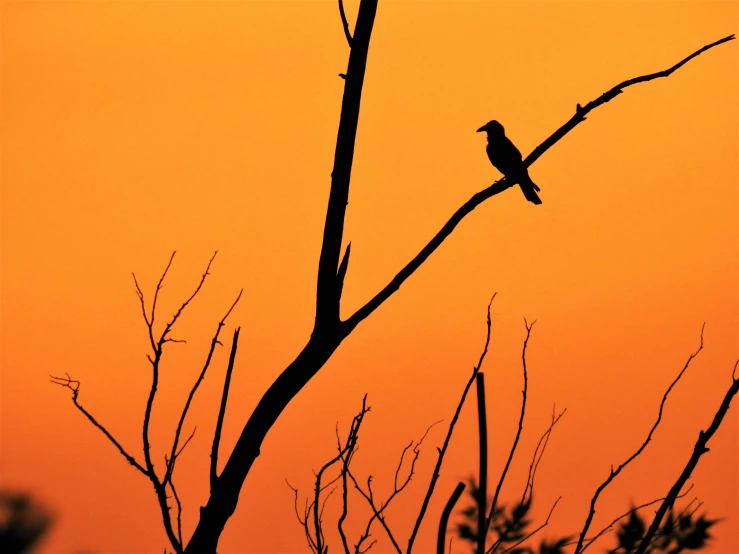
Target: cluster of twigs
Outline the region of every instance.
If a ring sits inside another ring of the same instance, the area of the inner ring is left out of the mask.
[[[322,466],[316,474],[313,498],[309,503],[307,498],[301,514],[298,509],[299,491],[288,483],[295,495],[295,510],[297,518],[304,529],[309,548],[316,554],[325,554],[329,551],[323,530],[323,512],[326,502],[336,488],[341,487],[342,511],[338,523],[338,529],[345,553],[364,554],[375,544],[377,540],[370,540],[372,527],[375,522],[379,522],[397,552],[402,551],[386,520],[385,513],[390,504],[409,484],[415,472],[415,466],[421,451],[420,447],[431,429],[439,422],[432,424],[417,442],[412,441],[404,447],[394,474],[393,489],[389,496],[383,501],[378,500],[372,486],[373,476],[369,475],[366,480],[366,486],[360,483],[350,466],[352,460],[358,449],[358,434],[365,415],[370,411],[365,393],[360,412],[354,417],[346,440],[342,443],[339,436],[338,424],[336,430],[337,448],[338,454]],[[373,512],[366,524],[364,531],[350,548],[344,528],[344,523],[348,514],[349,480]],[[323,483],[324,473],[336,464],[339,470],[337,475],[327,483]],[[321,500],[321,494],[340,479],[341,483],[333,488]],[[402,475],[407,454],[410,459],[405,475]]]
[[[457,536],[472,543],[475,554],[535,554],[536,550],[524,544],[548,525],[561,496],[552,505],[544,522],[531,530],[530,514],[536,473],[554,428],[566,411],[553,409],[549,426],[540,438],[534,451],[520,500],[509,509],[499,503],[499,495],[517,448],[523,429],[528,389],[527,350],[534,323],[525,322],[526,333],[521,354],[523,374],[522,402],[517,432],[492,497],[488,496],[487,426],[483,364],[488,351],[491,329],[490,310],[495,294],[487,307],[487,333],[481,356],[464,388],[442,446],[437,448],[438,458],[405,551],[410,554],[440,473],[441,466],[461,410],[473,381],[477,387],[477,408],[480,452],[478,478],[469,478],[471,505],[461,511],[464,521],[456,526]],[[685,470],[667,495],[631,508],[594,534],[588,536],[599,496],[618,475],[645,450],[661,420],[667,397],[703,348],[703,329],[701,329],[700,345],[689,357],[662,397],[655,422],[636,451],[610,473],[594,493],[579,538],[565,537],[540,543],[538,554],[564,554],[564,548],[575,546],[574,554],[580,554],[602,537],[617,528],[618,547],[610,550],[611,554],[628,554],[660,552],[679,552],[686,548],[697,549],[704,547],[710,537],[708,530],[716,521],[701,516],[694,520],[693,516],[702,504],[695,499],[676,514],[673,509],[675,501],[686,496],[692,488],[680,493],[701,455],[707,451],[706,443],[718,428],[739,388],[735,365],[731,385],[708,430],[700,433],[698,442]],[[366,490],[359,484],[350,467],[356,451],[361,424],[368,411],[365,394],[361,410],[353,419],[347,439],[342,443],[337,432],[337,455],[324,465],[316,475],[314,493],[310,502],[306,499],[302,515],[298,510],[298,490],[293,487],[296,515],[305,532],[309,547],[316,554],[327,554],[328,547],[324,533],[323,514],[327,499],[341,485],[342,510],[338,526],[344,554],[364,554],[375,544],[376,540],[370,541],[372,524],[378,520],[397,554],[404,552],[384,515],[386,507],[409,483],[426,433],[416,444],[412,442],[404,449],[395,473],[394,490],[386,501],[378,504],[371,487],[372,475],[368,477]],[[363,533],[350,549],[343,526],[348,512],[348,480],[371,507],[372,514]],[[451,495],[441,515],[437,538],[436,554],[445,554],[449,518],[466,485],[461,481]],[[648,529],[637,511],[657,504],[658,509]],[[399,482],[399,476],[405,455],[412,446],[414,454],[407,477]],[[324,473],[336,463],[339,473],[330,481],[323,485]],[[321,497],[325,490],[340,480],[340,484]]]
[[[177,554],[184,552],[182,529],[182,504],[173,479],[176,463],[180,456],[195,434],[196,426],[185,440],[182,433],[186,417],[194,397],[210,366],[217,345],[221,345],[219,337],[228,317],[240,299],[243,289],[218,323],[202,368],[189,393],[177,424],[169,454],[164,454],[164,470],[160,477],[152,457],[149,435],[154,402],[157,393],[165,344],[186,342],[172,337],[173,328],[187,307],[199,293],[206,280],[217,251],[208,263],[206,269],[192,294],[182,303],[169,322],[165,324],[161,333],[157,334],[155,328],[156,310],[160,292],[175,255],[173,252],[156,286],[150,310],[147,311],[144,294],[134,274],[135,290],[140,302],[152,352],[147,355],[152,371],[152,381],[143,417],[142,442],[143,462],[139,462],[79,401],[80,382],[67,374],[63,377],[51,376],[51,382],[71,390],[73,403],[95,427],[101,431],[131,465],[149,479],[153,485],[169,541]],[[211,452],[210,474],[211,488],[217,479],[218,450],[228,394],[240,329],[236,328],[234,335]],[[174,498],[174,516],[169,501]]]

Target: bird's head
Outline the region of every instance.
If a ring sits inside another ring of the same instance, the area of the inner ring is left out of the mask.
[[[491,120],[483,126],[478,129],[477,132],[485,132],[489,135],[504,135],[504,128],[499,122],[495,120]]]

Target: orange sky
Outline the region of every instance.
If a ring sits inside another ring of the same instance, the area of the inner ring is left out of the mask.
[[[2,11],[2,366],[0,469],[2,485],[36,492],[58,518],[41,552],[161,552],[166,542],[151,485],[73,408],[67,392],[48,383],[48,375],[68,373],[82,381],[81,401],[140,459],[141,422],[149,381],[146,336],[130,273],[134,271],[149,296],[172,250],[178,251],[160,303],[162,321],[195,285],[213,251],[219,250],[210,280],[175,334],[188,344],[169,345],[152,427],[155,459],[160,461],[216,324],[241,288],[246,290],[224,333],[243,327],[222,445],[227,453],[261,394],[304,344],[312,327],[316,272],[336,135],[348,51],[335,2],[273,2],[4,2]],[[534,445],[547,424],[553,403],[569,409],[551,441],[537,480],[534,508],[540,518],[562,494],[546,536],[580,532],[592,491],[640,445],[654,420],[661,395],[699,342],[701,323],[706,322],[705,349],[668,400],[663,423],[646,451],[604,494],[592,528],[599,529],[619,513],[668,491],[729,387],[731,368],[739,353],[739,287],[737,42],[730,42],[702,55],[669,78],[634,87],[598,110],[530,168],[545,204],[535,208],[514,188],[478,207],[405,286],[354,332],[269,433],[220,544],[219,553],[307,552],[285,479],[307,493],[314,470],[332,455],[335,422],[345,429],[367,391],[372,411],[365,421],[355,468],[363,476],[372,471],[379,493],[387,492],[400,450],[436,420],[449,418],[483,344],[485,306],[494,291],[492,351],[486,369],[492,475],[503,466],[517,421],[521,388],[520,353],[525,317],[538,320],[529,347],[529,406],[524,433],[502,500],[519,497]],[[737,31],[737,2],[385,1],[379,7],[369,54],[345,236],[353,243],[342,314],[350,315],[392,277],[466,199],[499,177],[485,156],[485,138],[474,130],[490,119],[498,119],[525,155],[571,116],[577,103],[584,104],[622,80],[668,67],[701,46]],[[739,553],[738,416],[734,405],[694,475],[695,492],[711,517],[721,517],[712,553]],[[220,348],[185,428],[199,427],[174,476],[186,506],[183,527],[188,536],[207,497],[208,454],[228,352]],[[416,550],[430,552],[442,504],[457,482],[475,470],[477,454],[473,401],[464,412]],[[444,430],[438,425],[428,438],[411,488],[387,517],[405,542]],[[350,22],[356,17],[357,0],[346,0]],[[390,551],[378,528],[376,552]]]

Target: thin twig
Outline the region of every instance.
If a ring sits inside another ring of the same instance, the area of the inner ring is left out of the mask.
[[[556,411],[556,403],[553,408],[550,425],[540,438],[534,453],[529,469],[526,485],[521,500],[521,504],[530,503],[533,491],[536,472],[545,452],[548,441],[552,433],[554,427],[566,412],[566,408],[559,413],[555,415]],[[526,496],[528,492],[528,500]]]
[[[522,362],[524,383],[522,393],[522,402],[521,409],[516,436],[494,494],[490,511],[485,528],[486,534],[492,522],[493,517],[497,504],[500,492],[518,444],[521,435],[526,406],[528,381],[527,371],[526,354],[528,343],[533,325],[537,322],[535,321],[530,324],[524,319],[527,333],[523,343],[522,354]]]
[[[657,417],[645,440],[640,446],[628,459],[618,466],[615,470],[612,467],[608,477],[597,489],[591,501],[589,511],[578,541],[574,554],[579,554],[582,550],[585,537],[594,517],[595,511],[595,506],[599,496],[602,492],[615,478],[623,469],[642,453],[651,440],[654,433],[661,421],[665,403],[669,394],[688,368],[691,362],[703,349],[703,333],[705,326],[705,322],[701,328],[700,340],[700,344],[697,350],[691,354],[680,372],[667,389],[662,398],[659,408]]]
[[[306,508],[302,519],[298,510],[298,489],[292,486],[286,478],[286,482],[289,488],[293,491],[294,495],[294,507],[295,513],[299,523],[303,526],[308,544],[309,547],[312,552],[316,552],[315,544],[309,532],[309,528],[307,524],[307,520],[309,512],[307,505],[307,498],[306,501]]]
[[[147,316],[143,292],[142,291],[133,272],[132,273],[135,285],[136,292],[141,304],[142,312],[143,317],[147,326],[149,339],[153,350],[156,350],[156,341],[154,340],[153,329],[156,307],[157,302],[160,290],[163,288],[163,282],[172,264],[176,251],[173,252],[157,284],[153,298],[151,316]]]
[[[128,462],[146,476],[148,477],[147,470],[140,464],[136,461],[134,457],[127,453],[123,447],[102,424],[101,424],[79,403],[78,396],[80,388],[80,382],[76,380],[71,379],[70,375],[66,373],[66,377],[62,377],[50,376],[51,383],[59,385],[72,390],[72,400],[77,409],[84,414],[87,419],[109,439]]]
[[[226,313],[217,325],[217,329],[211,341],[211,344],[203,368],[190,391],[176,428],[175,434],[171,451],[170,463],[162,483],[166,483],[174,468],[173,466],[176,460],[175,452],[176,452],[182,428],[194,396],[210,365],[216,346],[221,343],[218,340],[220,333],[225,324],[226,320],[239,301],[243,292],[243,288]]]
[[[443,461],[444,456],[447,450],[456,424],[466,397],[470,388],[481,368],[488,350],[491,334],[491,324],[490,309],[493,301],[497,295],[497,291],[492,297],[487,308],[487,317],[486,321],[487,327],[484,347],[477,364],[473,369],[472,374],[463,391],[461,397],[454,414],[451,420],[449,428],[442,447],[438,451],[438,458],[425,496],[408,542],[407,554],[410,554],[416,537],[427,509],[437,481],[440,476],[440,471]]]
[[[352,37],[349,28],[349,26],[344,9],[343,0],[338,0],[339,10],[342,22],[344,33],[346,37],[349,46],[352,47]]]
[[[546,448],[554,427],[566,412],[564,408],[558,415],[556,412],[556,403],[553,407],[550,425],[540,438],[535,449],[529,468],[526,484],[521,498],[520,505],[528,508],[531,504],[536,472],[546,450]],[[508,535],[512,531],[512,527],[508,526],[488,550],[486,554],[491,554],[495,552],[500,545],[504,542]]]

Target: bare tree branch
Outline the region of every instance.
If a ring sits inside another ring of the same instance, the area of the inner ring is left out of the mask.
[[[566,412],[566,408],[559,413],[555,415],[556,411],[556,403],[553,407],[550,426],[540,438],[534,453],[529,469],[526,485],[522,497],[521,504],[530,504],[534,486],[536,472],[545,452],[548,441],[551,436],[554,427]],[[528,492],[528,500],[526,496]]]
[[[349,26],[344,9],[343,0],[338,0],[339,10],[344,32],[347,40],[348,45],[351,47],[352,45],[352,37],[349,28]]]
[[[437,538],[437,554],[444,554],[445,544],[445,539],[449,518],[453,509],[464,490],[466,486],[463,482],[459,482],[446,504],[441,516],[440,521]],[[451,544],[450,546],[450,553],[451,551]]]
[[[478,529],[478,533],[476,549],[477,554],[485,554],[485,548],[487,535],[486,518],[488,454],[487,443],[487,427],[485,397],[484,377],[484,373],[479,372],[476,377],[478,427],[479,435],[478,441],[479,445],[479,483],[477,503]]]
[[[370,39],[377,8],[377,0],[361,0],[345,78],[341,112],[337,136],[333,169],[331,175],[331,184],[318,270],[315,331],[321,332],[336,328],[340,322],[340,297],[337,270],[343,237],[345,219],[354,153],[360,106]],[[339,6],[343,12],[343,4]]]
[[[627,517],[641,509],[648,507],[664,500],[664,498],[659,498],[654,500],[653,500],[634,507],[616,518],[595,535],[591,538],[586,538],[585,543],[581,551],[583,552],[602,536],[613,529],[614,525],[624,518]],[[679,495],[678,498],[682,498],[688,494],[693,487],[692,484],[685,492]],[[579,541],[572,541],[565,546],[575,545]]]
[[[328,498],[334,491],[336,487],[321,501],[321,493],[327,488],[341,478],[344,489],[344,508],[346,512],[346,476],[351,459],[357,448],[358,434],[364,417],[371,409],[366,405],[367,395],[365,393],[362,403],[362,410],[353,418],[344,446],[338,436],[338,423],[336,428],[338,454],[333,458],[324,464],[316,475],[314,487],[313,499],[309,504],[307,498],[304,513],[302,518],[297,510],[298,490],[287,483],[295,495],[295,511],[299,522],[303,527],[311,551],[317,554],[326,554],[328,550],[323,531],[322,515]],[[324,473],[339,461],[343,462],[341,472],[327,484],[321,484]],[[342,527],[343,518],[339,520],[339,529],[345,551],[348,552],[348,545]],[[313,534],[311,534],[310,527],[311,511],[312,513]]]
[[[536,321],[529,325],[525,318],[524,320],[527,333],[524,341],[522,351],[522,360],[524,383],[522,394],[522,403],[517,432],[505,466],[500,478],[494,494],[489,515],[484,529],[486,534],[492,522],[500,492],[518,444],[521,435],[526,406],[528,381],[526,359],[526,352],[532,328]]]
[[[365,499],[373,512],[373,517],[379,521],[386,533],[397,553],[402,554],[402,552],[391,530],[387,524],[382,513],[384,506],[378,507],[375,503],[374,498],[374,494],[371,487],[372,475],[369,476],[367,480],[367,492],[364,491],[357,481],[350,469],[347,473],[351,479],[355,486],[355,487]]]
[[[428,427],[420,439],[415,444],[412,440],[402,451],[399,462],[396,468],[393,483],[393,491],[387,499],[378,506],[375,502],[374,494],[371,487],[372,475],[367,478],[367,492],[364,491],[357,481],[350,468],[347,466],[347,474],[350,477],[356,488],[368,503],[373,512],[373,518],[376,518],[381,524],[398,554],[402,554],[400,547],[392,532],[387,524],[384,516],[384,512],[390,504],[407,486],[410,482],[415,472],[415,465],[420,454],[420,447],[431,429],[440,422],[438,421]],[[411,447],[413,454],[407,476],[400,482],[399,477],[406,454]]]
[[[61,377],[51,376],[51,382],[69,389],[72,391],[72,400],[75,405],[95,427],[99,429],[116,447],[128,462],[146,476],[153,484],[162,515],[165,531],[169,539],[177,554],[182,554],[182,542],[179,542],[172,526],[172,522],[169,516],[169,507],[167,503],[166,494],[162,485],[153,469],[141,465],[131,456],[103,425],[98,422],[79,402],[78,398],[80,386],[80,382],[72,379],[67,373],[65,377]]]
[[[693,359],[703,350],[703,331],[706,323],[704,323],[701,330],[700,339],[700,344],[697,350],[691,354],[682,369],[663,395],[659,408],[657,418],[641,446],[625,461],[614,470],[611,468],[610,474],[606,480],[598,487],[591,501],[589,512],[579,538],[578,543],[575,549],[575,554],[579,554],[582,550],[585,537],[590,526],[595,513],[595,505],[601,492],[607,487],[624,468],[643,452],[647,445],[651,442],[652,436],[661,421],[662,416],[665,403],[669,394],[688,368]]]
[[[134,457],[127,453],[123,447],[102,424],[101,424],[79,403],[78,396],[81,383],[79,381],[71,379],[70,375],[66,373],[66,377],[62,377],[50,376],[51,383],[59,385],[72,390],[72,400],[77,409],[84,414],[87,419],[109,439],[128,462],[130,464],[148,477],[148,473],[144,467],[136,461]]]
[[[440,471],[444,456],[448,448],[453,432],[469,390],[481,368],[489,347],[491,332],[491,324],[490,309],[493,301],[497,295],[497,291],[492,297],[487,308],[487,326],[485,344],[477,365],[473,369],[472,374],[463,391],[461,397],[451,421],[449,428],[442,447],[438,451],[438,459],[430,480],[429,485],[414,526],[408,542],[407,553],[410,554],[416,537],[427,509],[437,481],[440,476]]]
[[[556,414],[556,404],[553,408],[550,425],[540,438],[535,449],[530,465],[526,483],[520,504],[527,507],[531,505],[533,491],[536,472],[545,452],[548,441],[552,433],[554,427],[566,412],[565,408],[558,414]],[[486,554],[493,554],[501,544],[505,541],[512,529],[509,525],[488,550]]]
[[[484,201],[502,192],[515,184],[503,178],[487,188],[477,193],[458,209],[431,240],[383,289],[344,322],[349,332],[373,312],[399,288],[443,242],[463,219]],[[623,92],[624,88],[639,83],[667,76],[695,57],[716,46],[734,39],[733,34],[700,49],[668,69],[663,71],[630,79],[617,85],[583,107],[578,104],[575,115],[536,148],[524,159],[524,164],[527,168],[576,126],[585,120],[585,116],[596,108],[608,102]]]
[[[148,334],[151,346],[153,350],[156,350],[156,341],[154,340],[153,329],[157,301],[160,290],[163,288],[163,282],[172,264],[176,251],[173,252],[162,274],[156,287],[152,305],[151,317],[147,316],[143,292],[142,291],[136,279],[135,273],[132,273],[135,285],[136,292],[141,304],[142,314],[148,329]]]
[[[682,473],[668,493],[655,515],[653,520],[635,554],[644,554],[652,539],[658,529],[665,514],[673,505],[680,491],[696,467],[701,456],[709,451],[707,444],[710,439],[718,429],[729,409],[731,401],[739,391],[739,378],[735,377],[737,366],[739,366],[739,360],[736,361],[732,373],[732,383],[727,392],[709,427],[705,432],[701,430],[692,454]]]
[[[351,242],[346,246],[345,252],[338,269],[337,276],[337,284],[338,294],[340,298],[342,293],[345,278],[348,267],[349,259],[351,248]]]
[[[226,320],[239,301],[243,292],[243,288],[233,303],[218,324],[202,369],[189,394],[182,412],[176,429],[171,451],[170,460],[170,464],[167,468],[163,482],[166,484],[172,473],[176,459],[176,452],[178,445],[182,428],[194,396],[210,365],[216,346],[221,343],[218,340],[220,333],[225,324]],[[213,468],[211,466],[211,477]]]
[[[311,552],[316,552],[316,546],[309,531],[309,527],[307,523],[309,515],[309,510],[307,504],[307,497],[306,500],[306,507],[304,511],[304,516],[301,518],[298,508],[298,489],[292,486],[286,478],[286,482],[288,486],[294,493],[294,506],[296,517],[298,521],[304,529],[305,534],[308,545]]]
[[[235,329],[225,378],[223,392],[212,445],[210,469],[210,485],[211,491],[217,478],[217,468],[219,447],[230,385],[238,343],[240,327]]]
[[[159,366],[163,351],[163,347],[174,325],[187,306],[200,290],[209,273],[210,266],[217,254],[217,250],[210,260],[202,277],[192,295],[183,303],[170,321],[165,327],[159,339],[153,347],[154,359],[150,358],[152,366],[152,382],[145,409],[142,434],[143,442],[143,451],[147,470],[152,475],[156,475],[151,455],[151,449],[149,441],[149,430],[154,400],[158,389],[159,373]],[[153,337],[153,326],[156,304],[159,292],[162,288],[164,279],[171,265],[174,256],[174,252],[157,286],[152,306],[152,312],[149,321],[149,332]],[[167,468],[164,479],[161,484],[165,486],[171,469]],[[161,487],[158,493],[161,499],[165,498],[164,487]],[[176,444],[172,451],[172,459],[176,450]],[[143,306],[143,297],[141,299]]]
[[[183,545],[182,536],[182,528],[181,523],[182,509],[182,505],[176,490],[173,479],[171,477],[168,484],[173,494],[176,503],[177,509],[176,522],[177,520],[177,534],[179,543]],[[181,452],[187,444],[194,434],[194,430],[193,433],[188,439],[185,443],[180,451]],[[169,459],[165,453],[165,466],[169,466]]]

